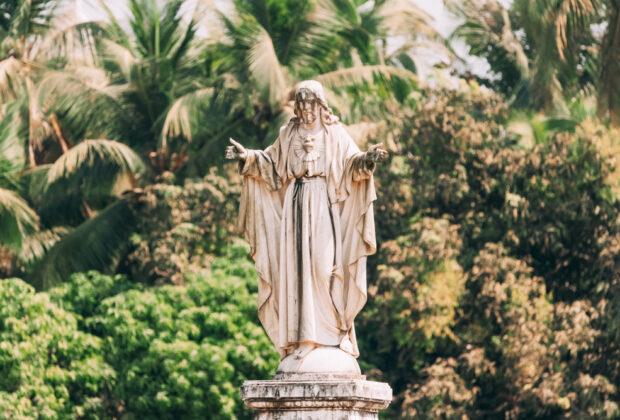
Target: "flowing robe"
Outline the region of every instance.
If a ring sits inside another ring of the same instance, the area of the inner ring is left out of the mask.
[[[309,342],[318,345],[337,346],[355,356],[359,355],[353,322],[366,301],[366,257],[376,252],[374,221],[372,203],[376,198],[372,176],[374,165],[366,163],[363,155],[340,123],[323,126],[324,133],[319,160],[313,163],[313,177],[308,179],[305,165],[300,164],[300,137],[298,125],[292,119],[289,124],[281,128],[279,138],[264,151],[249,150],[246,160],[240,163],[240,171],[244,178],[239,214],[238,228],[248,241],[259,278],[258,305],[259,318],[269,337],[284,357],[300,344]]]

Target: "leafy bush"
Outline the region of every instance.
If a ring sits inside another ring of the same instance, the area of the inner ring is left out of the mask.
[[[598,313],[587,301],[576,301],[570,304],[549,302],[542,278],[532,276],[532,269],[521,261],[508,257],[502,245],[488,244],[475,260],[468,282],[468,291],[462,300],[460,316],[455,331],[459,345],[456,351],[436,357],[435,362],[424,368],[420,380],[411,384],[403,394],[403,408],[404,416],[426,418],[460,418],[465,415],[474,418],[551,418],[555,417],[611,419],[619,414],[618,405],[614,400],[615,388],[605,376],[596,373],[594,366],[597,358],[592,345],[601,332],[591,326]]]
[[[0,370],[0,418],[155,418],[162,419],[185,418],[209,418],[213,419],[250,418],[251,414],[240,399],[239,389],[244,380],[266,378],[274,373],[279,358],[257,319],[257,288],[254,268],[245,245],[234,244],[227,248],[226,256],[214,259],[207,274],[188,275],[185,285],[147,288],[120,275],[108,276],[97,272],[79,273],[48,293],[35,293],[32,287],[17,279],[3,280],[0,284]]]
[[[257,288],[253,263],[247,259],[248,249],[244,245],[236,244],[228,248],[227,256],[214,259],[208,275],[189,275],[182,286],[169,285],[145,289],[130,283],[122,276],[109,277],[94,272],[72,276],[69,282],[49,292],[65,306],[79,313],[84,330],[102,338],[102,353],[107,363],[115,369],[117,379],[111,393],[118,414],[129,418],[201,418],[224,419],[236,417],[249,418],[250,414],[240,399],[239,388],[244,380],[266,378],[273,373],[278,362],[278,356],[257,319]]]
[[[112,407],[107,407],[107,396],[115,381],[115,371],[102,358],[102,339],[79,330],[76,317],[53,303],[45,293],[35,293],[33,288],[19,279],[9,279],[0,281],[0,390],[0,417],[7,419],[23,419],[34,418],[51,419],[82,418],[97,419],[106,417]]]
[[[420,370],[428,361],[428,353],[451,337],[455,318],[455,309],[464,290],[464,276],[461,268],[455,259],[460,247],[458,227],[443,219],[424,218],[413,222],[405,234],[383,244],[379,256],[378,277],[376,283],[368,288],[369,300],[357,323],[360,335],[362,366],[367,368],[378,367],[384,372],[380,379],[387,381],[396,390],[404,388],[412,378],[420,374]]]
[[[234,223],[232,216],[236,211],[240,189],[240,177],[231,171],[225,177],[220,173],[213,171],[203,179],[188,181],[183,187],[166,182],[166,177],[162,176],[159,183],[147,187],[135,205],[134,212],[139,215],[135,233],[130,237],[130,250],[121,265],[123,270],[129,274],[132,280],[148,284],[183,284],[186,273],[208,271],[209,263],[226,248],[231,239]]]
[[[416,112],[404,117],[400,132],[400,154],[392,157],[388,165],[378,166],[376,174],[380,194],[377,203],[377,228],[381,246],[378,256],[369,259],[369,302],[357,322],[364,365],[372,377],[390,382],[397,397],[388,416],[426,418],[611,418],[618,415],[619,367],[609,356],[618,352],[617,302],[620,267],[618,256],[620,203],[616,200],[618,185],[613,157],[614,143],[605,128],[588,119],[571,132],[557,132],[539,145],[525,146],[506,130],[507,107],[499,97],[474,85],[463,85],[458,90],[430,90]]]

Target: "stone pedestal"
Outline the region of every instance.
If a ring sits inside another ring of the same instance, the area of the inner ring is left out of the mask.
[[[245,381],[240,392],[245,404],[255,410],[255,420],[365,420],[378,419],[378,412],[388,406],[392,398],[392,391],[388,384],[377,382],[366,381],[364,376],[356,375],[312,374],[310,373],[296,374],[279,373],[272,380],[260,381]]]
[[[367,381],[360,371],[359,365],[354,357],[336,347],[302,347],[280,361],[277,373],[272,380],[254,381],[245,381],[241,389],[241,396],[247,406],[255,410],[255,420],[371,420],[378,419],[378,412],[388,406],[392,398],[392,391],[388,384],[384,383]]]

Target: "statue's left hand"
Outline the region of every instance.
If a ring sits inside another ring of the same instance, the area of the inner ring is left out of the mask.
[[[378,162],[382,161],[388,157],[388,152],[382,148],[383,144],[379,143],[369,147],[365,155],[365,160],[368,162]]]

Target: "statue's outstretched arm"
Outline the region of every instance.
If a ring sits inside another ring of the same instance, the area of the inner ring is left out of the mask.
[[[225,158],[239,161],[239,173],[244,176],[248,176],[261,179],[266,182],[271,190],[281,189],[282,181],[276,170],[276,165],[278,161],[278,140],[271,146],[264,150],[255,150],[247,149],[239,143],[230,138],[231,146],[226,147]]]

